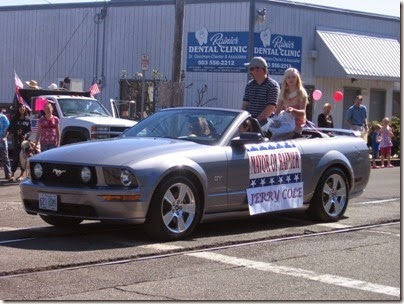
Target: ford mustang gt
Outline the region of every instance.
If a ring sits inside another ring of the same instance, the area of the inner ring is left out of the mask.
[[[299,138],[272,142],[268,133],[262,131],[260,124],[245,111],[214,108],[184,108],[164,109],[141,121],[115,139],[99,140],[63,146],[35,155],[29,159],[29,178],[20,184],[23,207],[28,214],[40,216],[46,223],[57,226],[77,225],[84,220],[97,220],[103,222],[117,221],[144,225],[145,230],[151,237],[167,241],[182,239],[190,235],[197,225],[205,220],[244,215],[248,216],[294,209],[305,209],[313,220],[325,222],[336,221],[342,218],[350,200],[361,194],[368,183],[370,168],[368,149],[363,140],[347,131],[339,130],[324,133],[315,128],[305,129]],[[247,122],[250,128],[247,133],[243,127]]]

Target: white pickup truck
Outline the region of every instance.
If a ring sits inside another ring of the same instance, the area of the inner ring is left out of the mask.
[[[61,145],[90,140],[93,139],[102,139],[115,137],[119,135],[128,128],[136,124],[136,121],[117,118],[110,114],[109,112],[98,100],[91,98],[89,92],[77,92],[61,90],[45,90],[19,89],[20,94],[32,109],[30,116],[32,129],[31,139],[35,139],[37,128],[37,124],[43,110],[44,102],[48,100],[52,102],[54,106],[54,115],[58,117],[60,121],[61,137]]]

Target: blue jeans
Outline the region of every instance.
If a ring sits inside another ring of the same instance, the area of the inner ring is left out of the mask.
[[[9,157],[8,152],[8,145],[7,140],[5,141],[2,139],[0,139],[0,145],[1,155],[5,177],[9,177],[11,174],[11,170]]]

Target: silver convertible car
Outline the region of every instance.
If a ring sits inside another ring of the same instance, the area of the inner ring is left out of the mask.
[[[103,222],[121,221],[126,223],[143,224],[146,232],[153,238],[167,241],[182,239],[191,234],[197,225],[203,221],[240,216],[254,216],[258,214],[305,208],[313,220],[325,222],[342,219],[349,200],[363,193],[368,182],[370,171],[368,148],[361,138],[340,130],[327,134],[315,129],[304,129],[300,137],[288,140],[271,141],[266,133],[261,130],[260,124],[245,111],[202,107],[164,109],[141,121],[117,138],[73,144],[46,151],[29,158],[29,178],[20,184],[21,195],[25,211],[32,215],[39,215],[46,223],[57,226],[77,225],[84,220],[97,220]],[[243,127],[249,127],[248,133]]]

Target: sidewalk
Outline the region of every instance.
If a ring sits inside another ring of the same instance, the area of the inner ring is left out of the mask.
[[[401,159],[397,157],[392,157],[390,162],[393,166],[398,167],[400,167]],[[381,159],[379,158],[377,159],[376,160],[376,164],[377,166],[381,166]],[[372,157],[370,154],[369,159],[372,165]],[[387,164],[387,160],[385,160],[384,163],[385,167]]]

